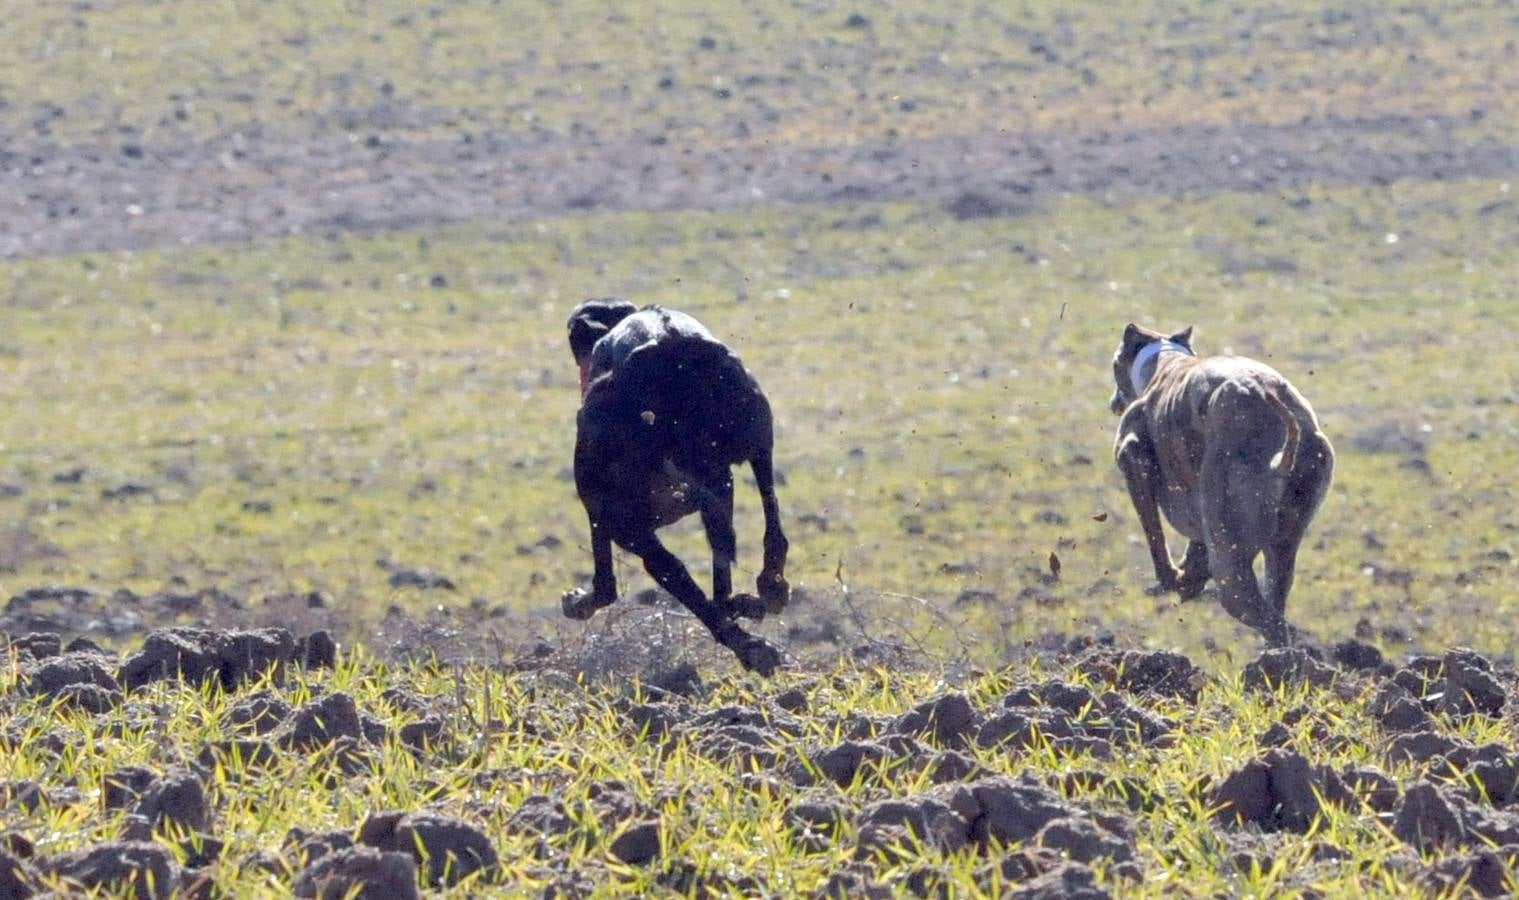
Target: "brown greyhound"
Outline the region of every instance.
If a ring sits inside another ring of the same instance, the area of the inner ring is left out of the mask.
[[[1199,595],[1210,576],[1216,580],[1222,605],[1233,617],[1262,633],[1271,645],[1285,645],[1291,640],[1284,607],[1294,579],[1296,557],[1305,532],[1331,485],[1335,456],[1308,401],[1273,368],[1243,357],[1196,358],[1191,347],[1192,328],[1169,336],[1130,323],[1112,362],[1116,388],[1110,408],[1121,417],[1114,452],[1142,526],[1161,589],[1192,599]],[[1161,521],[1160,512],[1189,541],[1180,569],[1171,559]],[[1255,576],[1254,559],[1264,553],[1264,592]]]
[[[740,360],[692,316],[658,307],[639,309],[624,300],[589,300],[574,308],[568,324],[570,349],[580,369],[582,404],[578,417],[574,469],[577,490],[590,520],[594,573],[591,588],[576,588],[563,595],[562,608],[568,618],[584,619],[618,599],[611,550],[612,543],[640,556],[650,576],[701,620],[719,643],[733,651],[744,667],[769,675],[780,661],[779,651],[735,623],[735,616],[754,618],[781,611],[790,598],[784,572],[788,543],[781,527],[772,468],[773,428],[769,402]],[[731,594],[731,567],[736,557],[732,465],[750,463],[764,511],[763,566],[757,580],[758,597]],[[712,550],[712,596],[708,600],[682,563],[657,539],[656,529],[699,512]]]

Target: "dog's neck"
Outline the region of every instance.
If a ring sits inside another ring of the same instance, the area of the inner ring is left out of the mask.
[[[1190,356],[1194,355],[1190,348],[1169,339],[1162,339],[1147,344],[1137,353],[1131,366],[1129,374],[1132,387],[1136,396],[1143,394],[1154,374],[1160,356],[1167,352],[1177,352]]]

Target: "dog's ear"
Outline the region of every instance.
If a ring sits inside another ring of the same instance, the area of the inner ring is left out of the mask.
[[[637,308],[630,302],[614,298],[599,298],[585,301],[575,307],[567,324],[570,347],[575,360],[579,362],[587,356],[596,342],[622,320],[635,312]]]
[[[1172,335],[1170,340],[1188,349],[1189,351],[1193,349],[1191,342],[1194,328],[1190,325],[1183,330]]]

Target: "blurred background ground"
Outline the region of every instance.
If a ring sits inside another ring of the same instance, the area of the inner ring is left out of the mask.
[[[1110,456],[1109,357],[1125,322],[1197,328],[1200,351],[1247,353],[1275,364],[1313,400],[1340,455],[1336,486],[1305,546],[1288,616],[1328,641],[1356,634],[1392,651],[1463,644],[1507,654],[1514,610],[1516,381],[1518,10],[1511,4],[936,4],[560,4],[404,3],[223,4],[91,2],[4,6],[10,38],[0,48],[0,409],[0,587],[6,624],[121,636],[169,622],[313,621],[376,642],[436,626],[457,647],[590,642],[625,610],[583,626],[558,619],[558,593],[587,576],[586,525],[568,477],[576,396],[562,320],[581,296],[616,294],[691,310],[743,355],[773,400],[797,605],[766,630],[795,652],[893,642],[952,659],[1003,660],[1054,636],[1110,633],[1221,663],[1253,657],[1258,642],[1209,602],[1181,606],[1144,594],[1152,575]],[[758,506],[741,487],[741,579],[757,571]],[[688,527],[674,541],[695,570],[705,570],[705,545]],[[618,566],[630,597],[650,587],[634,561]],[[691,629],[678,615],[659,613],[660,628]]]

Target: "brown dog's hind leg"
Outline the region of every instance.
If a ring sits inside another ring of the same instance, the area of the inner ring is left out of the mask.
[[[780,662],[779,651],[762,639],[748,633],[733,620],[725,609],[708,600],[683,564],[659,540],[652,531],[629,540],[620,541],[625,548],[642,558],[646,570],[658,584],[675,597],[703,623],[718,642],[732,651],[745,668],[766,676],[771,675]]]
[[[775,491],[771,454],[768,448],[753,456],[751,464],[762,503],[765,525],[763,540],[763,565],[756,584],[759,596],[767,611],[773,614],[781,612],[789,601],[790,587],[784,573],[789,545],[781,527],[779,506]]]
[[[1319,432],[1302,441],[1283,496],[1276,533],[1265,551],[1265,594],[1268,601],[1280,614],[1284,615],[1286,602],[1294,581],[1296,557],[1307,529],[1327,493],[1332,479],[1334,454],[1326,438]]]
[[[1282,611],[1276,608],[1263,596],[1254,571],[1254,559],[1261,552],[1244,530],[1229,519],[1232,512],[1229,491],[1230,470],[1229,453],[1210,454],[1204,462],[1200,480],[1203,520],[1209,563],[1224,609],[1242,623],[1260,632],[1270,646],[1285,646],[1289,641],[1289,633]]]

